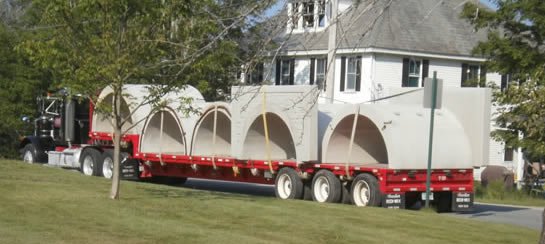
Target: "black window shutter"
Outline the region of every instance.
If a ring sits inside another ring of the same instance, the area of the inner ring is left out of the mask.
[[[340,89],[341,92],[345,90],[345,83],[346,65],[346,57],[341,57],[341,66]]]
[[[480,79],[479,81],[480,87],[485,87],[486,85],[486,78],[487,70],[486,66],[482,65],[481,64],[480,75]]]
[[[276,61],[276,74],[275,85],[280,85],[281,66],[281,61],[282,60],[278,59]]]
[[[423,60],[423,65],[422,82],[422,88],[425,84],[425,78],[428,78],[429,76],[429,60]]]
[[[507,75],[505,75],[505,74],[501,76],[501,90],[504,91],[507,87],[508,82],[508,78]]]
[[[291,59],[289,63],[290,67],[288,68],[290,68],[290,72],[289,85],[293,85],[294,83],[294,68],[295,60],[293,59]]]
[[[404,58],[403,60],[402,81],[402,87],[407,87],[409,82],[409,60],[408,58]]]
[[[467,80],[468,64],[463,63],[462,66],[461,84],[462,87],[464,87]]]
[[[311,58],[310,67],[310,85],[313,85],[315,82],[315,58]]]
[[[361,89],[361,56],[357,56],[356,69],[356,80],[355,89],[356,91],[360,91]]]

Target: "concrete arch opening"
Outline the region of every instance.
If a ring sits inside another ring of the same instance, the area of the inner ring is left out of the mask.
[[[352,114],[342,119],[336,126],[328,142],[326,150],[326,156],[323,161],[329,163],[349,162],[355,164],[388,164],[388,157],[387,150],[383,136],[375,124],[367,117],[360,115],[358,116],[351,156],[349,158],[348,153],[350,145],[351,136],[354,120],[354,115]]]
[[[93,125],[93,130],[99,132],[113,132],[113,128],[111,123],[109,122],[114,120],[108,116],[104,114],[98,113],[97,115],[97,119]],[[122,129],[123,131],[132,126],[133,122],[132,117],[129,117],[131,113],[128,105],[126,101],[122,97],[121,102],[121,117],[126,118],[128,117],[128,121],[124,124]],[[113,108],[113,102],[114,100],[113,93],[111,93],[106,96],[100,101],[100,106],[108,107],[109,108]]]
[[[292,136],[289,128],[281,117],[273,113],[266,113],[268,129],[269,133],[270,153],[272,160],[296,160],[296,150],[293,137]],[[265,134],[262,116],[258,116],[252,123],[247,132],[243,147],[246,158],[251,159],[267,159],[267,149],[265,141]]]
[[[162,110],[162,111],[157,112],[150,117],[143,131],[141,143],[141,152],[148,153],[171,154],[185,154],[186,150],[183,129],[173,111]]]
[[[193,137],[192,150],[192,155],[215,156],[229,156],[231,153],[231,119],[230,115],[226,109],[217,107],[207,111],[202,115],[195,128]],[[214,134],[214,124],[216,124],[215,135]],[[216,123],[214,123],[215,117],[216,119]]]

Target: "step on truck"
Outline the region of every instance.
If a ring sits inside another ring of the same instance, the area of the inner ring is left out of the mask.
[[[424,91],[417,89],[393,89],[391,98],[368,104],[320,104],[317,86],[245,86],[232,88],[230,102],[205,102],[198,90],[189,86],[164,97],[172,99],[166,107],[157,110],[140,106],[149,85],[128,85],[123,88],[126,94],[122,106],[131,117],[121,143],[122,156],[121,173],[124,179],[143,180],[147,179],[165,183],[183,183],[188,178],[195,178],[274,185],[276,196],[281,199],[303,199],[326,203],[351,203],[356,205],[392,208],[411,208],[426,198],[427,137],[430,109],[423,107]],[[450,88],[442,91],[442,107],[437,110],[429,199],[441,211],[467,211],[473,207],[473,166],[483,164],[487,158],[490,105],[490,90],[478,88]],[[60,167],[80,169],[83,174],[111,178],[113,166],[113,134],[106,118],[95,111],[84,99],[61,95],[56,97],[50,96],[41,100],[40,114],[35,121],[35,133],[22,141],[20,147],[24,161],[45,163]],[[192,114],[179,110],[181,97],[190,97]],[[105,87],[97,102],[111,103],[111,89]]]

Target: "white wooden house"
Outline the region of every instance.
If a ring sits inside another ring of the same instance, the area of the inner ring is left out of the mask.
[[[339,0],[338,11],[336,50],[333,88],[333,101],[337,103],[360,103],[382,97],[387,94],[389,88],[406,87],[422,87],[424,78],[431,77],[435,70],[446,87],[481,86],[491,81],[504,88],[507,84],[506,76],[495,73],[487,73],[482,63],[486,60],[471,53],[480,40],[486,40],[486,32],[475,32],[473,27],[465,20],[459,17],[466,1],[460,0],[443,1],[439,0],[361,0],[358,6],[350,0]],[[308,84],[319,84],[323,89],[329,66],[327,61],[329,25],[332,21],[331,14],[331,5],[329,0],[288,1],[286,12],[285,33],[279,40],[282,50],[272,61],[264,66],[263,82],[279,85]],[[491,140],[489,164],[502,165],[517,172],[517,163],[521,158],[517,151],[504,147],[503,143]],[[322,92],[322,101],[326,100],[326,93]]]

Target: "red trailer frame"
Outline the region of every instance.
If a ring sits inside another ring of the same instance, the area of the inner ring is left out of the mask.
[[[130,152],[131,158],[139,161],[139,178],[143,179],[158,176],[207,179],[275,185],[274,173],[283,168],[288,167],[294,170],[307,182],[320,170],[328,170],[345,182],[363,173],[372,175],[378,180],[382,203],[382,207],[395,208],[404,208],[411,205],[415,201],[420,200],[421,194],[426,193],[426,170],[403,170],[389,169],[380,164],[370,165],[350,165],[335,163],[299,163],[292,161],[273,161],[261,160],[243,160],[227,157],[198,156],[146,153],[139,152],[140,136],[134,135],[123,135],[122,141],[126,146],[126,150]],[[474,184],[472,169],[442,169],[432,171],[431,178],[431,191],[436,195],[435,200],[441,199],[450,204],[449,210],[460,211],[466,211],[472,209]],[[111,147],[112,139],[112,133],[89,132],[90,143],[94,145]]]

